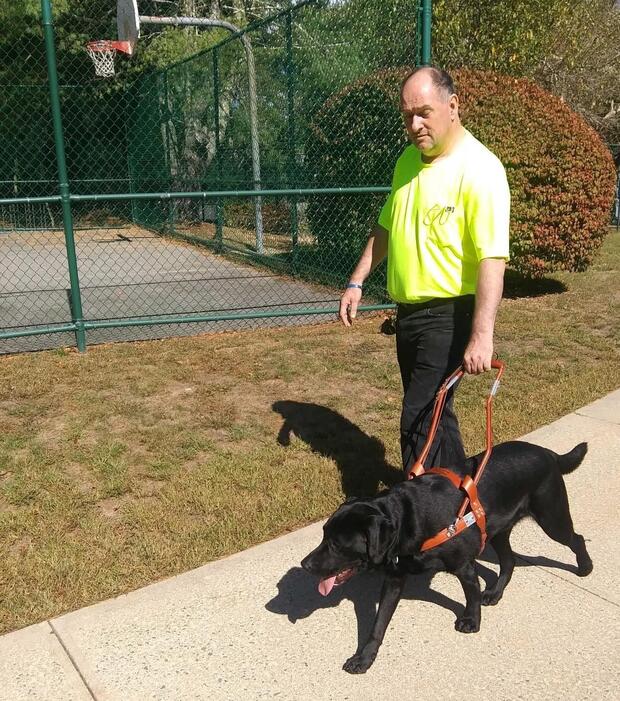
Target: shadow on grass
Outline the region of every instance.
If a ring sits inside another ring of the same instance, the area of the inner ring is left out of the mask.
[[[403,479],[403,471],[388,464],[385,457],[385,447],[381,441],[365,433],[357,426],[340,414],[326,407],[310,403],[283,400],[275,402],[272,406],[273,410],[281,415],[284,421],[277,438],[280,445],[289,446],[291,433],[309,445],[314,452],[334,460],[341,474],[342,489],[346,497],[357,496],[374,496],[381,482],[389,487]]]
[[[513,270],[507,269],[505,274],[504,289],[503,297],[510,299],[539,297],[547,295],[560,294],[566,292],[568,288],[565,284],[557,280],[551,278],[531,279]]]

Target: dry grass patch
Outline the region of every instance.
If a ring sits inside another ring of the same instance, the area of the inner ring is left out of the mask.
[[[349,493],[371,493],[394,478],[399,460],[398,431],[401,391],[393,338],[378,334],[379,317],[361,319],[350,332],[335,324],[216,335],[94,347],[82,356],[73,351],[57,351],[0,358],[0,555],[3,565],[0,575],[0,630],[6,631],[127,591],[239,550],[325,516]],[[497,351],[508,363],[507,373],[495,405],[496,440],[518,437],[620,386],[619,290],[620,236],[611,234],[592,269],[584,274],[557,275],[555,288],[566,291],[506,299],[497,324]],[[490,383],[489,378],[465,380],[456,397],[467,447],[474,452],[483,444],[483,396]]]

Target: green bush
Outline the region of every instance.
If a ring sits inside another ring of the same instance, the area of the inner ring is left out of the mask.
[[[511,267],[533,278],[558,270],[579,271],[587,267],[606,233],[614,191],[615,171],[611,154],[595,131],[578,115],[557,98],[530,81],[489,72],[460,69],[453,72],[461,101],[461,114],[464,125],[497,155],[505,165],[512,195],[511,232]],[[328,100],[314,118],[307,145],[306,164],[311,181],[334,187],[389,184],[394,163],[407,142],[398,111],[399,84],[409,69],[403,68],[376,72],[349,86]],[[347,198],[345,204],[338,198],[317,198],[308,209],[309,223],[320,247],[344,268],[358,257],[385,197],[361,195]]]
[[[395,83],[399,83],[394,70],[374,74],[350,85],[327,101],[312,122],[306,149],[306,165],[309,184],[318,187],[383,186],[390,184],[392,170],[398,156],[406,144],[402,123],[392,92],[393,85],[387,87],[383,80],[385,76]],[[327,196],[311,198],[308,205],[308,223],[319,247],[329,259],[329,265],[346,275],[361,251],[386,195],[366,195]]]

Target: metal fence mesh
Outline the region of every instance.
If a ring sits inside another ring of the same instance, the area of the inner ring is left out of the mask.
[[[63,213],[41,13],[30,5],[4,10],[0,41],[0,207],[0,353],[75,343],[77,326],[86,332],[87,342],[156,337],[182,333],[332,319],[341,288],[360,249],[359,242],[347,239],[347,221],[353,216],[371,226],[388,189],[394,159],[387,153],[383,168],[370,173],[347,155],[347,116],[330,124],[331,159],[340,163],[326,173],[316,126],[335,97],[360,78],[383,68],[416,64],[419,3],[406,0],[378,3],[307,0],[183,60],[159,69],[147,60],[149,48],[164,35],[145,26],[134,57],[118,56],[115,78],[97,79],[83,46],[89,39],[112,38],[113,4],[91,13],[85,0],[83,16],[55,15],[59,99],[68,177],[65,199],[70,205],[74,230],[67,239],[67,214]],[[386,125],[368,115],[368,134],[380,148],[386,129],[402,129],[399,124]],[[379,271],[374,289],[370,283],[368,300],[375,304],[386,303]],[[77,264],[73,290],[70,281],[70,254],[74,241]],[[183,41],[183,29],[168,29]]]

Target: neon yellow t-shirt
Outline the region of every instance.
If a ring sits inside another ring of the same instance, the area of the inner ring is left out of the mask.
[[[377,222],[389,232],[387,284],[388,292],[395,302],[412,303],[432,298],[446,298],[475,293],[480,260],[487,258],[509,258],[509,232],[510,194],[504,168],[499,159],[466,129],[463,136],[450,155],[427,164],[422,161],[420,151],[412,145],[406,148],[396,163],[391,191]]]

